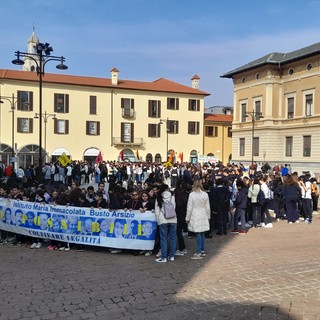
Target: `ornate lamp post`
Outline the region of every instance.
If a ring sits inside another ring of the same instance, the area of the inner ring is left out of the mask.
[[[251,112],[246,112],[245,118],[251,116],[252,122],[252,142],[251,159],[251,165],[253,165],[254,161],[254,135],[255,121],[259,120],[265,117],[263,117],[261,112],[258,112],[254,110]]]
[[[21,51],[14,52],[17,58],[12,61],[13,64],[18,65],[23,65],[25,61],[20,58],[28,58],[34,61],[36,65],[36,70],[39,77],[39,137],[39,167],[41,168],[43,164],[42,147],[42,119],[43,121],[42,112],[42,87],[43,77],[45,73],[45,65],[50,61],[57,61],[61,62],[55,67],[60,70],[65,70],[69,68],[64,63],[66,59],[62,56],[51,56],[50,54],[54,49],[47,43],[38,43],[35,47],[36,53],[20,52]]]
[[[36,113],[34,118],[37,119],[42,116],[44,124],[44,143],[45,157],[45,161],[47,161],[47,149],[46,145],[47,129],[47,123],[49,118],[50,118],[51,116],[54,121],[56,118],[56,114],[52,114],[48,113],[46,111],[41,115],[39,114],[41,113]]]
[[[12,159],[12,167],[14,168],[15,147],[15,143],[14,136],[15,130],[14,121],[15,121],[14,117],[15,105],[17,102],[17,97],[14,96],[14,94],[12,94],[12,97],[4,96],[0,96],[0,102],[1,104],[5,102],[1,99],[9,101],[11,106],[12,120],[12,133],[11,131],[12,145],[11,147],[12,149],[11,155]]]
[[[159,125],[160,123],[160,125],[164,123],[166,124],[166,154],[165,152],[166,156],[166,161],[168,161],[168,141],[169,129],[168,127],[169,119],[168,117],[165,119],[160,119]]]

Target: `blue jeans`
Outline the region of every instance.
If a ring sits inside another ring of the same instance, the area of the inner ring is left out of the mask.
[[[236,208],[236,211],[234,217],[234,229],[238,230],[238,222],[240,218],[241,224],[241,229],[244,230],[245,230],[245,209],[241,208]]]
[[[161,258],[174,257],[174,256],[176,249],[176,230],[177,224],[175,223],[170,223],[166,224],[161,224],[160,227],[160,240],[161,254]],[[168,252],[168,241],[169,243],[169,255]]]
[[[197,248],[197,254],[201,254],[204,250],[205,234],[204,232],[198,232],[197,234],[196,232]]]

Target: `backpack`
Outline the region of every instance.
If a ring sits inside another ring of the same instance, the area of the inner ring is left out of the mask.
[[[318,194],[318,189],[316,185],[317,184],[311,183],[311,193],[312,197],[318,197],[319,193]]]
[[[261,189],[261,187],[257,196],[257,203],[262,206],[263,206],[266,200],[265,197],[264,193]]]
[[[176,217],[176,214],[175,207],[171,200],[172,197],[169,198],[171,199],[167,202],[163,202],[163,214],[166,219],[170,219]]]

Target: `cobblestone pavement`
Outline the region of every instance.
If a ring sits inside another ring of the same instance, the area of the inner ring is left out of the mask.
[[[219,320],[226,319],[288,319],[299,320],[320,319],[320,251],[319,247],[320,221],[319,216],[315,216],[313,224],[288,224],[284,221],[276,222],[273,229],[250,230],[246,236],[237,235],[215,236],[211,239],[205,239],[208,255],[203,260],[195,261],[190,259],[195,247],[195,239],[186,239],[189,251],[188,255],[176,258],[176,261],[160,264],[154,262],[154,257],[137,256],[127,253],[112,255],[106,250],[88,247],[83,253],[73,250],[69,252],[49,251],[45,248],[31,250],[26,246],[17,247],[7,244],[0,247],[0,319],[30,319],[34,320],[51,319],[153,319]]]

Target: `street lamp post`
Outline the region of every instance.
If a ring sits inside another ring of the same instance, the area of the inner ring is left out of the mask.
[[[53,120],[56,119],[56,114],[51,114],[46,112],[46,111],[41,115],[40,113],[36,113],[34,118],[37,119],[41,116],[42,116],[44,124],[44,142],[45,158],[45,162],[47,162],[47,148],[46,144],[47,138],[46,140],[47,134],[47,123],[49,118],[52,117]]]
[[[12,144],[12,149],[11,153],[12,161],[12,168],[14,168],[15,146],[14,138],[15,128],[14,123],[15,119],[14,117],[15,105],[17,102],[17,97],[14,96],[14,92],[11,97],[7,96],[0,96],[0,103],[5,103],[1,100],[3,99],[6,100],[10,102],[11,108],[10,112],[12,113],[12,130],[11,134]]]
[[[254,110],[250,112],[246,112],[246,113],[245,117],[249,117],[250,114],[252,121],[252,142],[251,159],[251,165],[253,165],[254,161],[254,135],[255,121],[265,117],[262,116],[262,113]]]
[[[23,65],[25,61],[20,58],[28,58],[34,61],[36,65],[36,70],[39,77],[39,167],[41,168],[43,164],[42,149],[42,119],[43,121],[42,112],[42,87],[43,77],[45,73],[45,65],[50,61],[57,61],[61,62],[55,67],[60,70],[65,70],[69,68],[64,63],[66,59],[62,56],[51,56],[50,53],[54,50],[48,43],[42,44],[44,43],[38,43],[35,47],[36,53],[32,53],[16,51],[14,56],[18,57],[12,61],[13,64],[18,65]]]
[[[169,119],[168,117],[165,119],[160,119],[160,123],[159,123],[160,125],[164,123],[166,124],[166,161],[168,161],[168,141],[169,129],[168,127]]]

